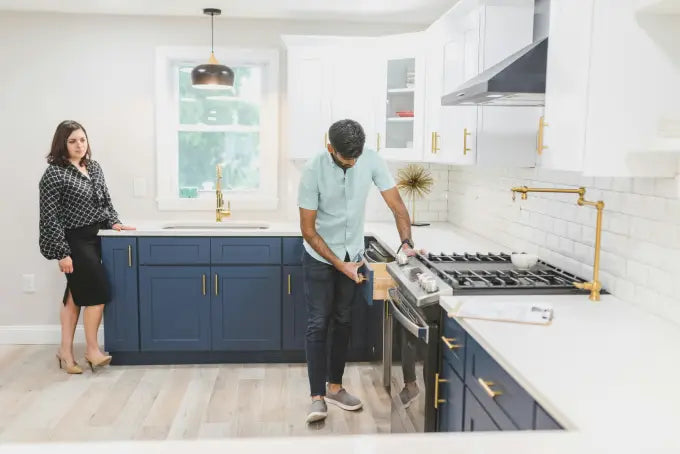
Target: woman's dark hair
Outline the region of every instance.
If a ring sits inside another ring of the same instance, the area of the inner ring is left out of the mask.
[[[363,151],[365,140],[365,134],[363,129],[359,123],[350,119],[345,119],[333,123],[329,129],[329,140],[334,149],[345,159],[354,159],[359,157]]]
[[[47,162],[50,164],[65,166],[69,164],[69,155],[67,145],[67,141],[70,135],[75,131],[82,130],[87,139],[87,133],[84,127],[76,121],[67,120],[61,122],[57,127],[54,135],[50,152],[47,156]],[[91,151],[88,137],[88,146],[86,154],[81,160],[80,165],[84,165],[91,157]]]

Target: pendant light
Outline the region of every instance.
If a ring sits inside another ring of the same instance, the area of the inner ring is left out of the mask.
[[[214,37],[213,23],[215,15],[220,15],[222,10],[214,8],[205,8],[202,13],[211,16],[211,54],[208,63],[199,65],[194,68],[191,73],[192,84],[194,88],[201,89],[214,90],[227,89],[233,87],[234,81],[234,73],[232,69],[224,65],[219,64],[214,55],[213,43]]]

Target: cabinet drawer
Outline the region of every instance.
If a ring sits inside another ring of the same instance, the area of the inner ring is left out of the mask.
[[[516,429],[529,430],[533,429],[534,400],[472,337],[468,336],[467,341],[466,353],[465,382],[468,387],[502,430],[511,430]]]
[[[563,429],[561,425],[554,420],[538,403],[535,403],[535,423],[534,430],[559,430]]]
[[[283,246],[283,265],[302,265],[302,254],[304,249],[302,237],[284,237],[282,242]]]
[[[139,263],[142,265],[185,265],[206,264],[210,264],[210,238],[186,237],[153,237],[151,238],[139,238],[138,244],[139,248]]]
[[[211,262],[213,265],[220,264],[281,264],[281,238],[244,237],[238,238],[223,238],[211,238]]]
[[[442,317],[443,321],[442,337],[440,337],[442,355],[444,360],[456,371],[460,377],[465,377],[466,331],[452,318],[449,317],[446,311],[443,311]]]
[[[497,431],[502,430],[487,412],[484,407],[480,404],[467,387],[465,390],[465,399],[464,422],[463,431],[468,432],[493,431]]]

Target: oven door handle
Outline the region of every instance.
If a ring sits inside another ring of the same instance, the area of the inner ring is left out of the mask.
[[[414,323],[405,316],[399,309],[392,298],[392,295],[388,291],[388,299],[390,306],[390,312],[403,327],[409,332],[417,338],[427,343],[429,342],[429,326],[422,327]]]

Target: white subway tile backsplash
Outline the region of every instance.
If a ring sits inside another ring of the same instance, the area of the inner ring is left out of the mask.
[[[527,200],[512,201],[508,191],[511,186],[554,187],[587,187],[586,200],[604,200],[600,279],[607,290],[622,299],[645,307],[680,324],[680,205],[678,179],[622,178],[583,177],[576,173],[538,169],[491,169],[451,167],[449,171],[449,187],[448,220],[493,239],[512,250],[536,251],[543,260],[586,279],[592,279],[596,218],[597,211],[591,207],[578,207],[575,195],[531,193]]]

